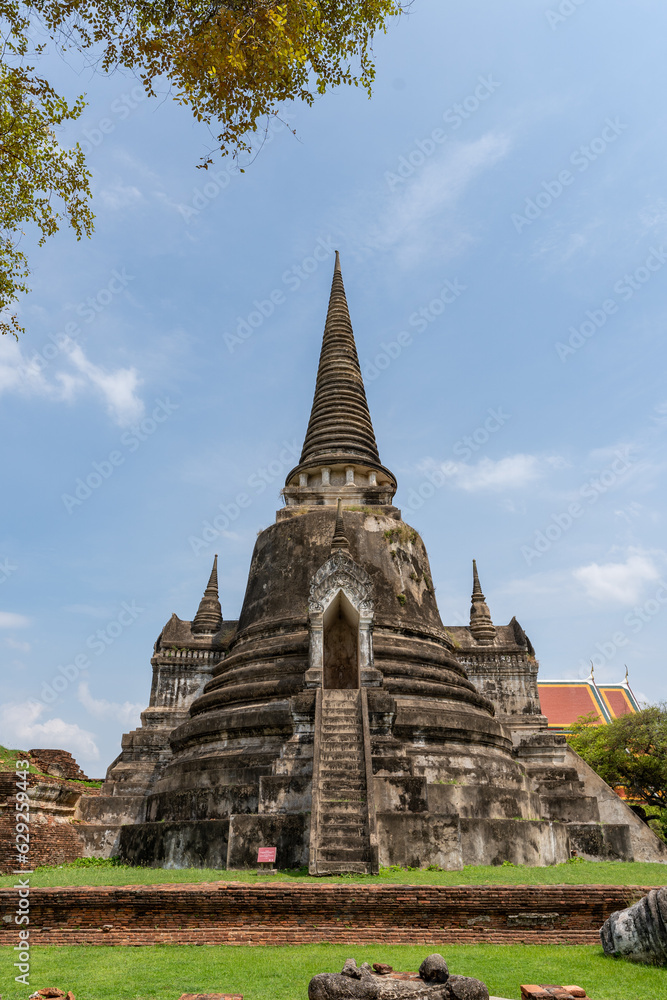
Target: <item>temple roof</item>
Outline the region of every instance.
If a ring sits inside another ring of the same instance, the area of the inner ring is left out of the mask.
[[[317,375],[313,404],[299,464],[288,479],[303,468],[326,465],[361,464],[385,471],[381,464],[367,401],[344,288],[338,252],[336,259]]]
[[[609,711],[612,718],[618,718],[626,714],[640,711],[641,707],[627,683],[621,683],[617,684],[598,684],[597,687]]]
[[[616,684],[597,684],[592,676],[584,680],[555,680],[537,681],[542,711],[547,718],[550,729],[566,730],[581,717],[593,714],[597,717],[598,724],[607,723],[623,715],[640,711],[640,706],[627,682]]]
[[[227,649],[230,643],[235,636],[238,625],[238,620],[228,620],[223,622],[218,632],[214,634],[209,632],[205,633],[192,631],[192,622],[180,619],[174,612],[162,630],[156,642],[154,652],[157,653],[164,648],[191,649]]]
[[[534,656],[534,650],[530,641],[521,628],[515,618],[507,625],[494,625],[495,637],[489,642],[480,643],[475,637],[469,626],[453,625],[445,624],[445,628],[461,651],[473,651],[480,654],[485,650],[491,655],[494,651],[505,652],[521,652],[530,656]]]

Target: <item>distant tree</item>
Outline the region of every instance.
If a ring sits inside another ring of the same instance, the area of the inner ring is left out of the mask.
[[[606,724],[598,724],[599,718],[592,715],[580,718],[572,728],[568,741],[574,750],[612,787],[623,789],[628,799],[655,809],[664,829],[667,818],[667,705],[662,704],[646,708],[637,713],[626,714]]]
[[[0,0],[0,29],[4,45],[0,55],[0,330],[4,333],[22,330],[15,318],[1,314],[25,290],[30,267],[20,244],[24,223],[36,222],[43,239],[57,231],[59,219],[66,217],[79,238],[92,232],[89,177],[79,145],[68,151],[59,147],[54,130],[65,120],[79,118],[85,104],[80,96],[71,107],[25,61],[42,53],[43,45],[32,49],[29,42],[36,24],[64,50],[90,52],[102,72],[122,68],[138,74],[149,96],[166,81],[178,103],[189,106],[196,119],[212,127],[215,145],[199,165],[210,166],[213,154],[249,154],[262,143],[270,117],[279,117],[286,102],[298,100],[312,106],[317,96],[342,83],[362,87],[370,94],[373,78],[372,39],[406,4],[399,0],[160,0],[156,3],[115,0],[35,0],[30,4],[12,0]],[[54,194],[65,206],[58,212],[51,203]]]

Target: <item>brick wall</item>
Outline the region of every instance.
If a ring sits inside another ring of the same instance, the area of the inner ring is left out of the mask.
[[[36,767],[46,773],[67,779],[80,780],[89,780],[77,763],[71,753],[60,749],[33,749],[28,752],[27,756]]]
[[[26,778],[30,800],[30,851],[28,855],[29,866],[34,868],[40,865],[55,865],[74,860],[83,855],[83,846],[76,824],[72,822],[76,806],[82,794],[99,794],[99,789],[86,788],[56,777],[27,773]],[[12,772],[0,772],[0,872],[9,872],[17,869],[15,845],[15,832],[16,774]]]
[[[612,913],[647,892],[648,888],[599,886],[480,887],[350,886],[219,883],[188,885],[62,888],[37,888],[30,891],[30,930],[34,944],[151,945],[157,943],[192,944],[294,944],[323,942],[357,944],[367,942],[394,944],[518,943],[596,944],[601,923]],[[15,889],[0,890],[0,944],[14,944],[17,930],[11,922],[19,897]]]

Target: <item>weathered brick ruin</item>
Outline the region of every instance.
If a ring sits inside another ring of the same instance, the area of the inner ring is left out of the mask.
[[[80,784],[88,780],[71,755],[67,751],[34,749],[22,755],[41,773],[24,772],[29,800],[30,830],[30,866],[56,865],[75,860],[82,855],[82,842],[75,819],[81,796],[96,796],[100,789]],[[15,809],[17,789],[16,773],[12,770],[0,772],[0,872],[9,872],[18,868],[15,844]]]
[[[313,405],[299,465],[287,475],[283,509],[257,539],[239,621],[223,621],[217,593],[217,562],[193,622],[172,616],[155,644],[150,702],[139,728],[123,737],[121,754],[110,767],[100,797],[81,801],[79,812],[88,853],[121,855],[129,861],[166,866],[246,867],[256,864],[258,846],[277,846],[279,867],[308,865],[312,874],[345,871],[373,872],[387,864],[449,868],[506,861],[535,865],[562,862],[575,853],[587,858],[666,860],[666,847],[566,745],[564,737],[550,732],[540,710],[534,649],[515,618],[506,626],[494,626],[474,567],[470,626],[445,627],[439,616],[425,544],[393,504],[397,480],[381,462],[366,399],[339,264],[336,260]]]

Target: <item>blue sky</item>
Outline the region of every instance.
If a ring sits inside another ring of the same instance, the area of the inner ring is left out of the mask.
[[[634,691],[652,702],[666,699],[667,579],[665,516],[667,418],[664,331],[667,308],[667,109],[665,105],[667,10],[661,0],[601,0],[419,1],[375,44],[377,75],[374,97],[347,88],[285,113],[297,136],[280,126],[243,175],[224,160],[205,173],[195,167],[211,144],[209,133],[169,99],[147,100],[128,76],[99,77],[71,57],[48,56],[49,73],[68,97],[86,91],[89,103],[82,119],[62,135],[89,150],[97,221],[93,240],[78,243],[66,229],[33,255],[33,290],[20,307],[27,335],[0,341],[3,482],[0,539],[0,632],[3,742],[22,747],[64,746],[94,775],[101,775],[149,700],[152,644],[172,612],[191,619],[218,551],[223,615],[238,617],[256,533],[271,522],[305,434],[336,247],[339,252],[381,458],[399,477],[397,504],[426,541],[444,623],[467,621],[473,556],[495,622],[517,617],[534,642],[544,678],[583,677],[593,657],[600,680],[620,681],[627,662]]]

